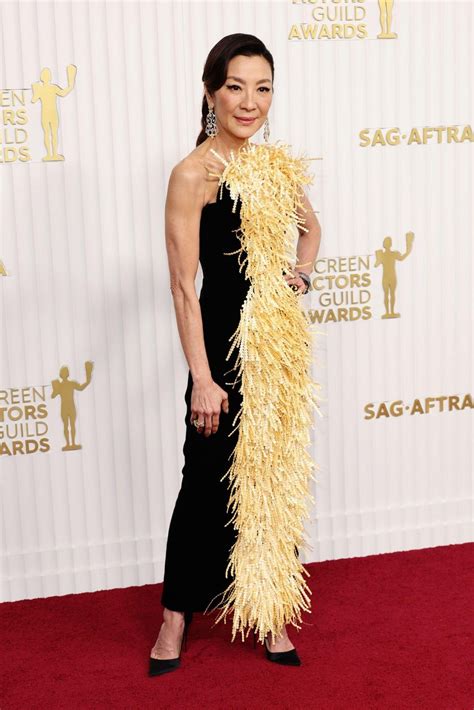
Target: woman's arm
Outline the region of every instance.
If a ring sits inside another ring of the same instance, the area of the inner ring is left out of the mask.
[[[199,235],[202,204],[202,177],[194,167],[180,163],[173,168],[170,177],[165,207],[165,232],[170,278],[170,284],[181,343],[189,366],[193,382],[191,409],[191,418],[204,422],[204,436],[217,431],[221,409],[228,411],[227,393],[213,381],[205,347],[201,309],[194,285],[199,262]]]
[[[198,175],[190,168],[178,165],[171,171],[165,207],[165,231],[170,277],[170,287],[174,303],[178,329],[182,345],[191,373],[193,382],[204,382],[212,379],[204,343],[202,318],[199,301],[195,288],[195,281],[199,260],[199,234],[201,210]]]
[[[304,192],[302,200],[305,212],[299,207],[296,213],[304,219],[304,225],[308,232],[299,229],[299,236],[297,246],[297,260],[293,272],[302,271],[309,275],[313,272],[314,264],[318,255],[321,238],[321,227],[308,198]],[[306,285],[302,279],[298,276],[293,277],[289,274],[285,275],[288,285],[296,284],[304,292]]]
[[[308,231],[300,230],[297,248],[297,262],[295,267],[297,271],[303,271],[309,275],[313,271],[314,265],[318,255],[321,238],[321,227],[310,202],[306,194],[303,195],[302,200],[306,212],[298,208],[298,214],[304,218],[305,222],[304,226]]]

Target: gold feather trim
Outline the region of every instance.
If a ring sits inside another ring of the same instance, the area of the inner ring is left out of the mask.
[[[239,433],[231,465],[221,481],[228,477],[230,496],[228,506],[237,535],[229,556],[226,577],[230,571],[234,578],[222,595],[217,623],[233,611],[232,642],[239,632],[243,639],[254,629],[260,642],[269,631],[276,636],[288,622],[300,629],[302,611],[310,611],[310,590],[303,575],[309,575],[297,556],[297,550],[305,546],[303,520],[309,517],[308,504],[314,502],[309,487],[315,465],[307,449],[313,424],[313,406],[321,417],[316,390],[321,386],[311,379],[311,328],[301,308],[299,297],[283,279],[295,255],[294,226],[307,231],[297,209],[305,210],[301,200],[304,185],[312,182],[313,177],[306,173],[308,158],[291,156],[286,145],[279,141],[275,144],[245,144],[227,161],[216,152],[212,151],[225,165],[218,184],[227,183],[236,210],[237,199],[241,199],[241,224],[237,232],[240,243],[240,264],[251,284],[241,310],[239,326],[231,338],[227,361],[236,347],[236,381],[240,378],[241,407],[232,424],[239,422]]]

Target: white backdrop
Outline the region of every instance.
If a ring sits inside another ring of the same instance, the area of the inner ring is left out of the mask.
[[[338,3],[248,2],[0,2],[0,140],[2,351],[0,382],[0,459],[2,474],[2,600],[12,600],[161,582],[167,530],[181,478],[187,366],[179,341],[170,291],[164,236],[164,201],[171,168],[193,149],[200,129],[201,75],[207,53],[222,36],[235,32],[253,33],[265,42],[275,58],[275,94],[270,114],[271,142],[281,138],[296,152],[320,158],[311,164],[316,178],[308,193],[322,226],[322,241],[311,293],[301,301],[310,321],[317,323],[315,377],[323,384],[324,418],[316,417],[313,450],[319,469],[307,539],[312,547],[306,562],[462,542],[472,539],[472,149],[472,59],[473,9],[471,2],[394,2],[391,29],[398,36],[381,39],[378,2],[360,2],[337,22]],[[65,158],[46,161],[42,118],[59,120],[58,151]],[[63,416],[76,411],[76,449],[64,451]],[[396,286],[396,318],[385,318],[383,276]],[[33,86],[49,67],[52,84],[65,88],[77,68],[69,94]],[[410,240],[413,248],[403,261],[383,249],[385,237],[392,237],[391,251],[403,255]],[[70,380],[86,387],[74,390],[58,373],[64,365]],[[94,362],[90,382],[85,375],[88,361]]]

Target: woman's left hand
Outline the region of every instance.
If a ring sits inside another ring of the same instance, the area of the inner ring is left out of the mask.
[[[292,270],[292,272],[284,275],[285,280],[286,280],[288,285],[293,288],[294,291],[299,295],[303,294],[306,289],[306,285],[302,278],[296,272]]]

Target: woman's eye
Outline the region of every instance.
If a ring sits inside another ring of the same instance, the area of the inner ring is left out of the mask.
[[[240,89],[241,87],[237,85],[227,85],[227,88],[232,89]],[[260,87],[259,91],[262,90],[265,92],[269,92],[271,90],[267,87]]]

